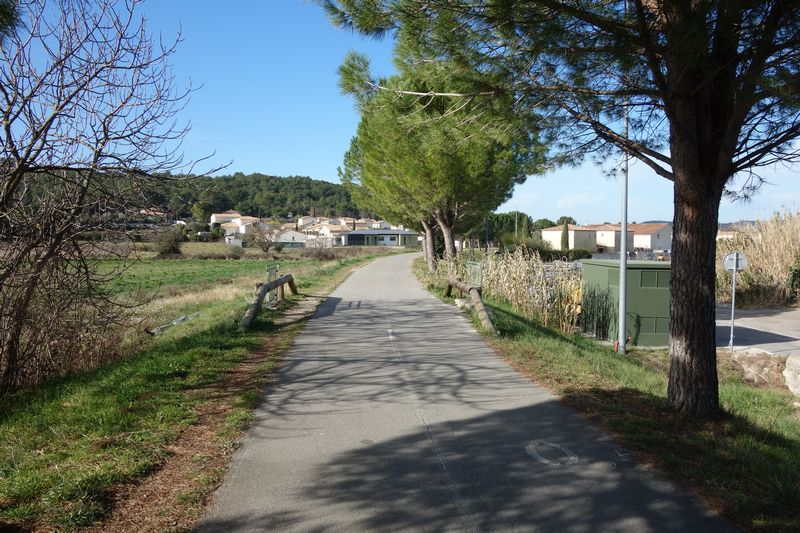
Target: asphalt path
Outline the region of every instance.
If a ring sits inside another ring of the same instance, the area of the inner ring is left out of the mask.
[[[295,342],[280,373],[278,385],[271,387],[198,531],[203,533],[273,531],[324,532],[459,531],[482,532],[730,531],[729,526],[705,512],[691,497],[655,474],[636,465],[625,450],[495,355],[462,314],[428,294],[411,274],[412,254],[382,258],[355,272],[329,297]]]

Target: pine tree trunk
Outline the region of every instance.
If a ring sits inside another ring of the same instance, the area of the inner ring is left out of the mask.
[[[694,181],[676,176],[674,191],[674,218],[671,272],[670,368],[669,372],[668,399],[677,410],[688,415],[705,418],[715,417],[720,413],[716,359],[715,287],[716,238],[718,227],[718,212],[723,188],[712,185],[717,181],[704,176],[694,176]],[[702,186],[687,187],[686,183],[698,184],[704,182]]]
[[[437,209],[434,213],[434,217],[442,233],[445,246],[445,257],[448,259],[453,259],[456,255],[456,250],[454,241],[452,216],[445,212],[441,209]]]
[[[427,265],[430,272],[435,271],[434,240],[432,225],[423,219],[422,224],[425,233],[424,242],[424,252]]]

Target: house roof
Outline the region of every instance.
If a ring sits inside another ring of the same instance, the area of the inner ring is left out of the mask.
[[[568,231],[596,231],[587,226],[583,226],[568,224]],[[541,229],[541,231],[563,231],[563,225]]]
[[[368,229],[364,230],[359,230],[351,231],[344,233],[347,235],[417,235],[417,233],[412,231],[404,230],[380,229]]]
[[[669,227],[669,223],[645,223],[643,224],[630,224],[628,227],[636,234],[643,235],[654,234],[660,231]]]
[[[597,224],[593,225],[589,225],[583,226],[583,228],[595,231],[620,231],[621,229],[620,224]],[[628,231],[633,231],[629,229]]]

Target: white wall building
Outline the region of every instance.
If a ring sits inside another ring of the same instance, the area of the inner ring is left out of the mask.
[[[304,233],[298,231],[292,230],[284,231],[277,234],[274,240],[274,242],[290,246],[305,246],[306,241],[307,237]]]
[[[210,224],[223,224],[231,221],[242,216],[238,211],[230,210],[222,213],[215,213],[211,215],[210,220]]]
[[[634,232],[634,236],[633,249],[656,251],[671,249],[672,243],[672,224],[668,223],[653,223],[651,224],[632,224],[629,226]]]
[[[574,225],[568,225],[569,249],[579,249],[594,250],[596,245],[596,231],[592,229],[586,229],[585,227]],[[542,240],[548,244],[552,250],[562,250],[561,245],[563,226],[556,226],[549,228],[541,229]]]
[[[584,228],[596,231],[596,245],[598,252],[601,248],[603,252],[619,252],[621,248],[621,225],[609,224],[584,226]],[[632,229],[627,230],[627,247],[630,252],[634,247],[635,233]]]

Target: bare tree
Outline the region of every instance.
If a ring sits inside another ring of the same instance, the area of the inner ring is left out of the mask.
[[[180,38],[168,44],[151,39],[138,12],[141,0],[23,0],[17,3],[19,22],[4,38],[0,53],[0,109],[2,145],[0,180],[0,395],[23,383],[32,383],[53,372],[64,372],[90,363],[73,361],[80,351],[97,348],[90,358],[101,357],[104,344],[86,341],[105,337],[118,314],[103,285],[110,273],[100,274],[88,256],[94,251],[84,242],[91,231],[124,235],[124,219],[139,208],[145,191],[171,170],[191,170],[179,154],[180,142],[188,127],[175,125],[176,116],[187,100],[191,88],[176,91],[168,63]]]

